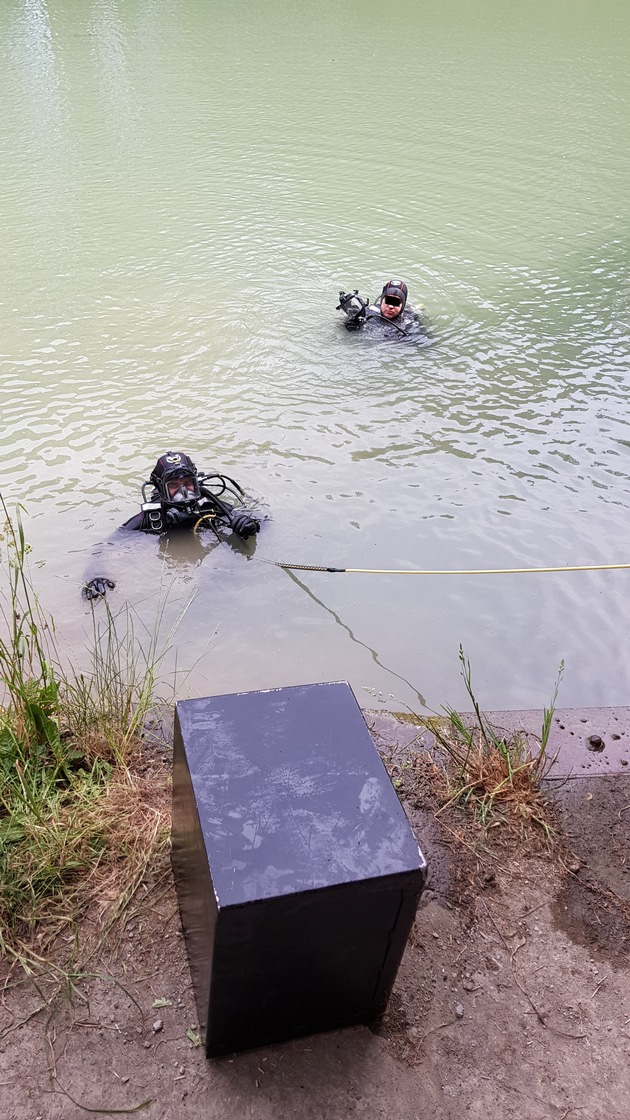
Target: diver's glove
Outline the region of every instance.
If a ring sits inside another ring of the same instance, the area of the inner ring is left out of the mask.
[[[172,507],[166,510],[165,518],[166,522],[169,527],[173,527],[189,520],[191,515],[190,510],[186,508],[182,509]]]
[[[84,598],[88,600],[92,600],[101,598],[105,598],[107,591],[115,589],[115,582],[106,577],[94,577],[83,586],[82,591]]]
[[[229,515],[228,524],[233,531],[245,539],[258,533],[260,529],[260,522],[247,511],[239,510],[232,510]]]

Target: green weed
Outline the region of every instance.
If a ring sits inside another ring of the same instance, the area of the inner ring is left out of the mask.
[[[553,760],[547,752],[551,726],[564,666],[561,661],[550,706],[544,708],[540,738],[535,738],[521,731],[507,733],[493,726],[481,710],[473,689],[470,663],[460,645],[459,653],[464,683],[473,708],[470,716],[465,717],[452,707],[445,706],[446,719],[441,721],[427,721],[446,762],[443,768],[445,794],[440,812],[450,804],[459,804],[469,807],[478,821],[484,826],[511,819],[531,822],[541,827],[548,837],[552,830],[547,811],[547,803],[542,784]]]
[[[0,535],[0,948],[20,962],[38,960],[62,931],[75,930],[79,919],[90,909],[101,930],[108,929],[136,891],[149,864],[167,844],[169,821],[168,777],[162,763],[147,759],[143,746],[143,730],[153,702],[160,659],[160,615],[154,631],[140,640],[132,613],[126,608],[115,618],[106,603],[92,610],[92,637],[87,671],[61,667],[54,624],[41,608],[28,574],[28,552],[19,508],[14,523],[0,495],[0,510],[5,520]]]

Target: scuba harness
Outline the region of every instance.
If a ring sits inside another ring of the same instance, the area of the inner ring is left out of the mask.
[[[141,510],[124,523],[121,529],[139,531],[152,535],[162,534],[175,527],[190,528],[195,532],[202,523],[208,522],[219,538],[219,529],[230,530],[245,540],[257,534],[261,527],[259,519],[244,507],[245,492],[234,479],[219,473],[199,473],[190,456],[181,452],[167,452],[158,459],[149,479],[141,485],[142,499]],[[108,591],[115,589],[116,583],[107,576],[95,576],[84,583],[82,590],[83,597],[90,602],[106,598]],[[226,493],[234,500],[225,500]]]

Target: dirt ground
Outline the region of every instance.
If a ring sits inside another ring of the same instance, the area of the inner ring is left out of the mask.
[[[154,1120],[296,1117],[333,1120],[350,1115],[421,1120],[629,1120],[630,1102],[630,775],[573,780],[555,792],[557,822],[567,842],[553,854],[520,852],[497,842],[479,852],[464,815],[454,810],[436,817],[430,794],[401,784],[406,810],[429,862],[429,879],[387,1012],[380,1025],[330,1033],[208,1062],[198,1041],[196,1014],[173,885],[167,867],[143,888],[117,940],[52,1007],[45,1005],[49,992],[12,976],[5,987],[0,1012],[0,1115],[8,1120],[73,1120],[91,1115],[134,1114]],[[383,755],[414,736],[408,727],[381,713],[367,720]]]

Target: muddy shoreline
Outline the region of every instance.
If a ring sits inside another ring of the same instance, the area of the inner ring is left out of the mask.
[[[293,1116],[323,1118],[396,1116],[408,1120],[476,1118],[534,1120],[586,1116],[591,1120],[625,1120],[630,1096],[630,777],[622,773],[559,783],[553,797],[564,844],[553,852],[522,852],[499,841],[479,851],[463,812],[437,817],[429,793],[400,790],[409,819],[429,860],[429,878],[386,1015],[379,1024],[311,1037],[210,1062],[203,1056],[173,883],[167,861],[144,886],[109,950],[91,962],[53,1006],[40,1008],[48,993],[10,977],[0,1008],[0,1111],[12,1120],[70,1120],[91,1115],[136,1114],[154,1120]],[[376,744],[383,756],[411,741],[418,729],[383,712],[365,714]]]

